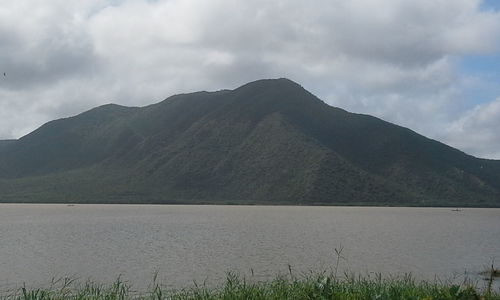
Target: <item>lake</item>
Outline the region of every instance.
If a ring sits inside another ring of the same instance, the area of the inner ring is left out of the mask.
[[[29,286],[45,286],[54,278],[69,276],[83,280],[90,279],[101,282],[111,282],[119,276],[138,289],[144,289],[152,280],[155,273],[166,286],[177,288],[192,286],[194,281],[211,285],[221,282],[228,271],[236,272],[253,280],[264,280],[278,274],[289,274],[289,264],[296,275],[310,271],[330,271],[334,269],[337,259],[334,249],[343,247],[339,270],[366,274],[380,272],[387,274],[402,274],[410,272],[420,279],[463,280],[464,274],[481,285],[485,284],[477,273],[487,268],[494,258],[500,267],[500,209],[465,209],[453,212],[450,208],[323,207],[271,206],[91,205],[56,205],[0,204],[0,290],[13,289],[25,283]]]

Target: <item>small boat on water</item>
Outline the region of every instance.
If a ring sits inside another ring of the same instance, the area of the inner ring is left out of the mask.
[[[452,209],[452,211],[457,211],[455,212],[463,211],[461,209],[457,208],[456,209]]]

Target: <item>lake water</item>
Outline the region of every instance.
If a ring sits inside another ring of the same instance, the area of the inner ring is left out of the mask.
[[[90,279],[102,282],[113,282],[119,275],[138,289],[143,289],[152,281],[155,271],[166,286],[178,288],[192,286],[193,282],[212,284],[221,283],[229,270],[255,280],[263,280],[278,274],[288,274],[290,264],[295,274],[310,271],[332,270],[336,260],[334,249],[343,247],[340,269],[360,273],[381,272],[387,274],[402,274],[410,272],[418,278],[431,279],[437,276],[445,280],[462,280],[464,274],[484,285],[477,273],[486,268],[494,258],[500,266],[500,209],[465,209],[457,212],[447,208],[312,207],[270,206],[157,206],[135,205],[28,205],[0,204],[0,289],[12,289],[25,283],[30,286],[45,286],[54,278],[69,276],[83,280]]]

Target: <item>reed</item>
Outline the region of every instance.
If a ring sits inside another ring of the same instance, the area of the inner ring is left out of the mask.
[[[408,300],[500,300],[500,293],[493,291],[482,291],[471,284],[465,283],[459,285],[437,282],[417,281],[410,275],[398,277],[384,278],[380,275],[369,277],[346,275],[340,278],[335,274],[319,274],[296,277],[291,273],[287,276],[278,276],[272,280],[261,282],[251,282],[234,274],[229,273],[225,283],[217,287],[195,286],[191,288],[176,291],[164,289],[158,284],[152,284],[149,290],[143,293],[137,293],[126,283],[120,279],[109,285],[104,285],[91,282],[86,282],[82,284],[72,280],[68,280],[58,287],[43,289],[32,289],[22,288],[9,295],[1,297],[2,300],[145,300],[278,300],[286,299],[295,300],[317,299],[322,300],[330,299],[347,300],[391,300],[395,299]]]

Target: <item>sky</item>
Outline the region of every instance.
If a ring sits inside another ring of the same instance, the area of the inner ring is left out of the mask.
[[[141,106],[158,102],[174,94],[204,90],[232,89],[256,79],[285,77],[295,81],[329,104],[354,112],[374,115],[450,145],[476,157],[500,159],[500,0],[272,0],[15,0],[0,0],[0,139],[20,138],[50,120],[74,115],[96,106],[109,103],[131,106]]]

